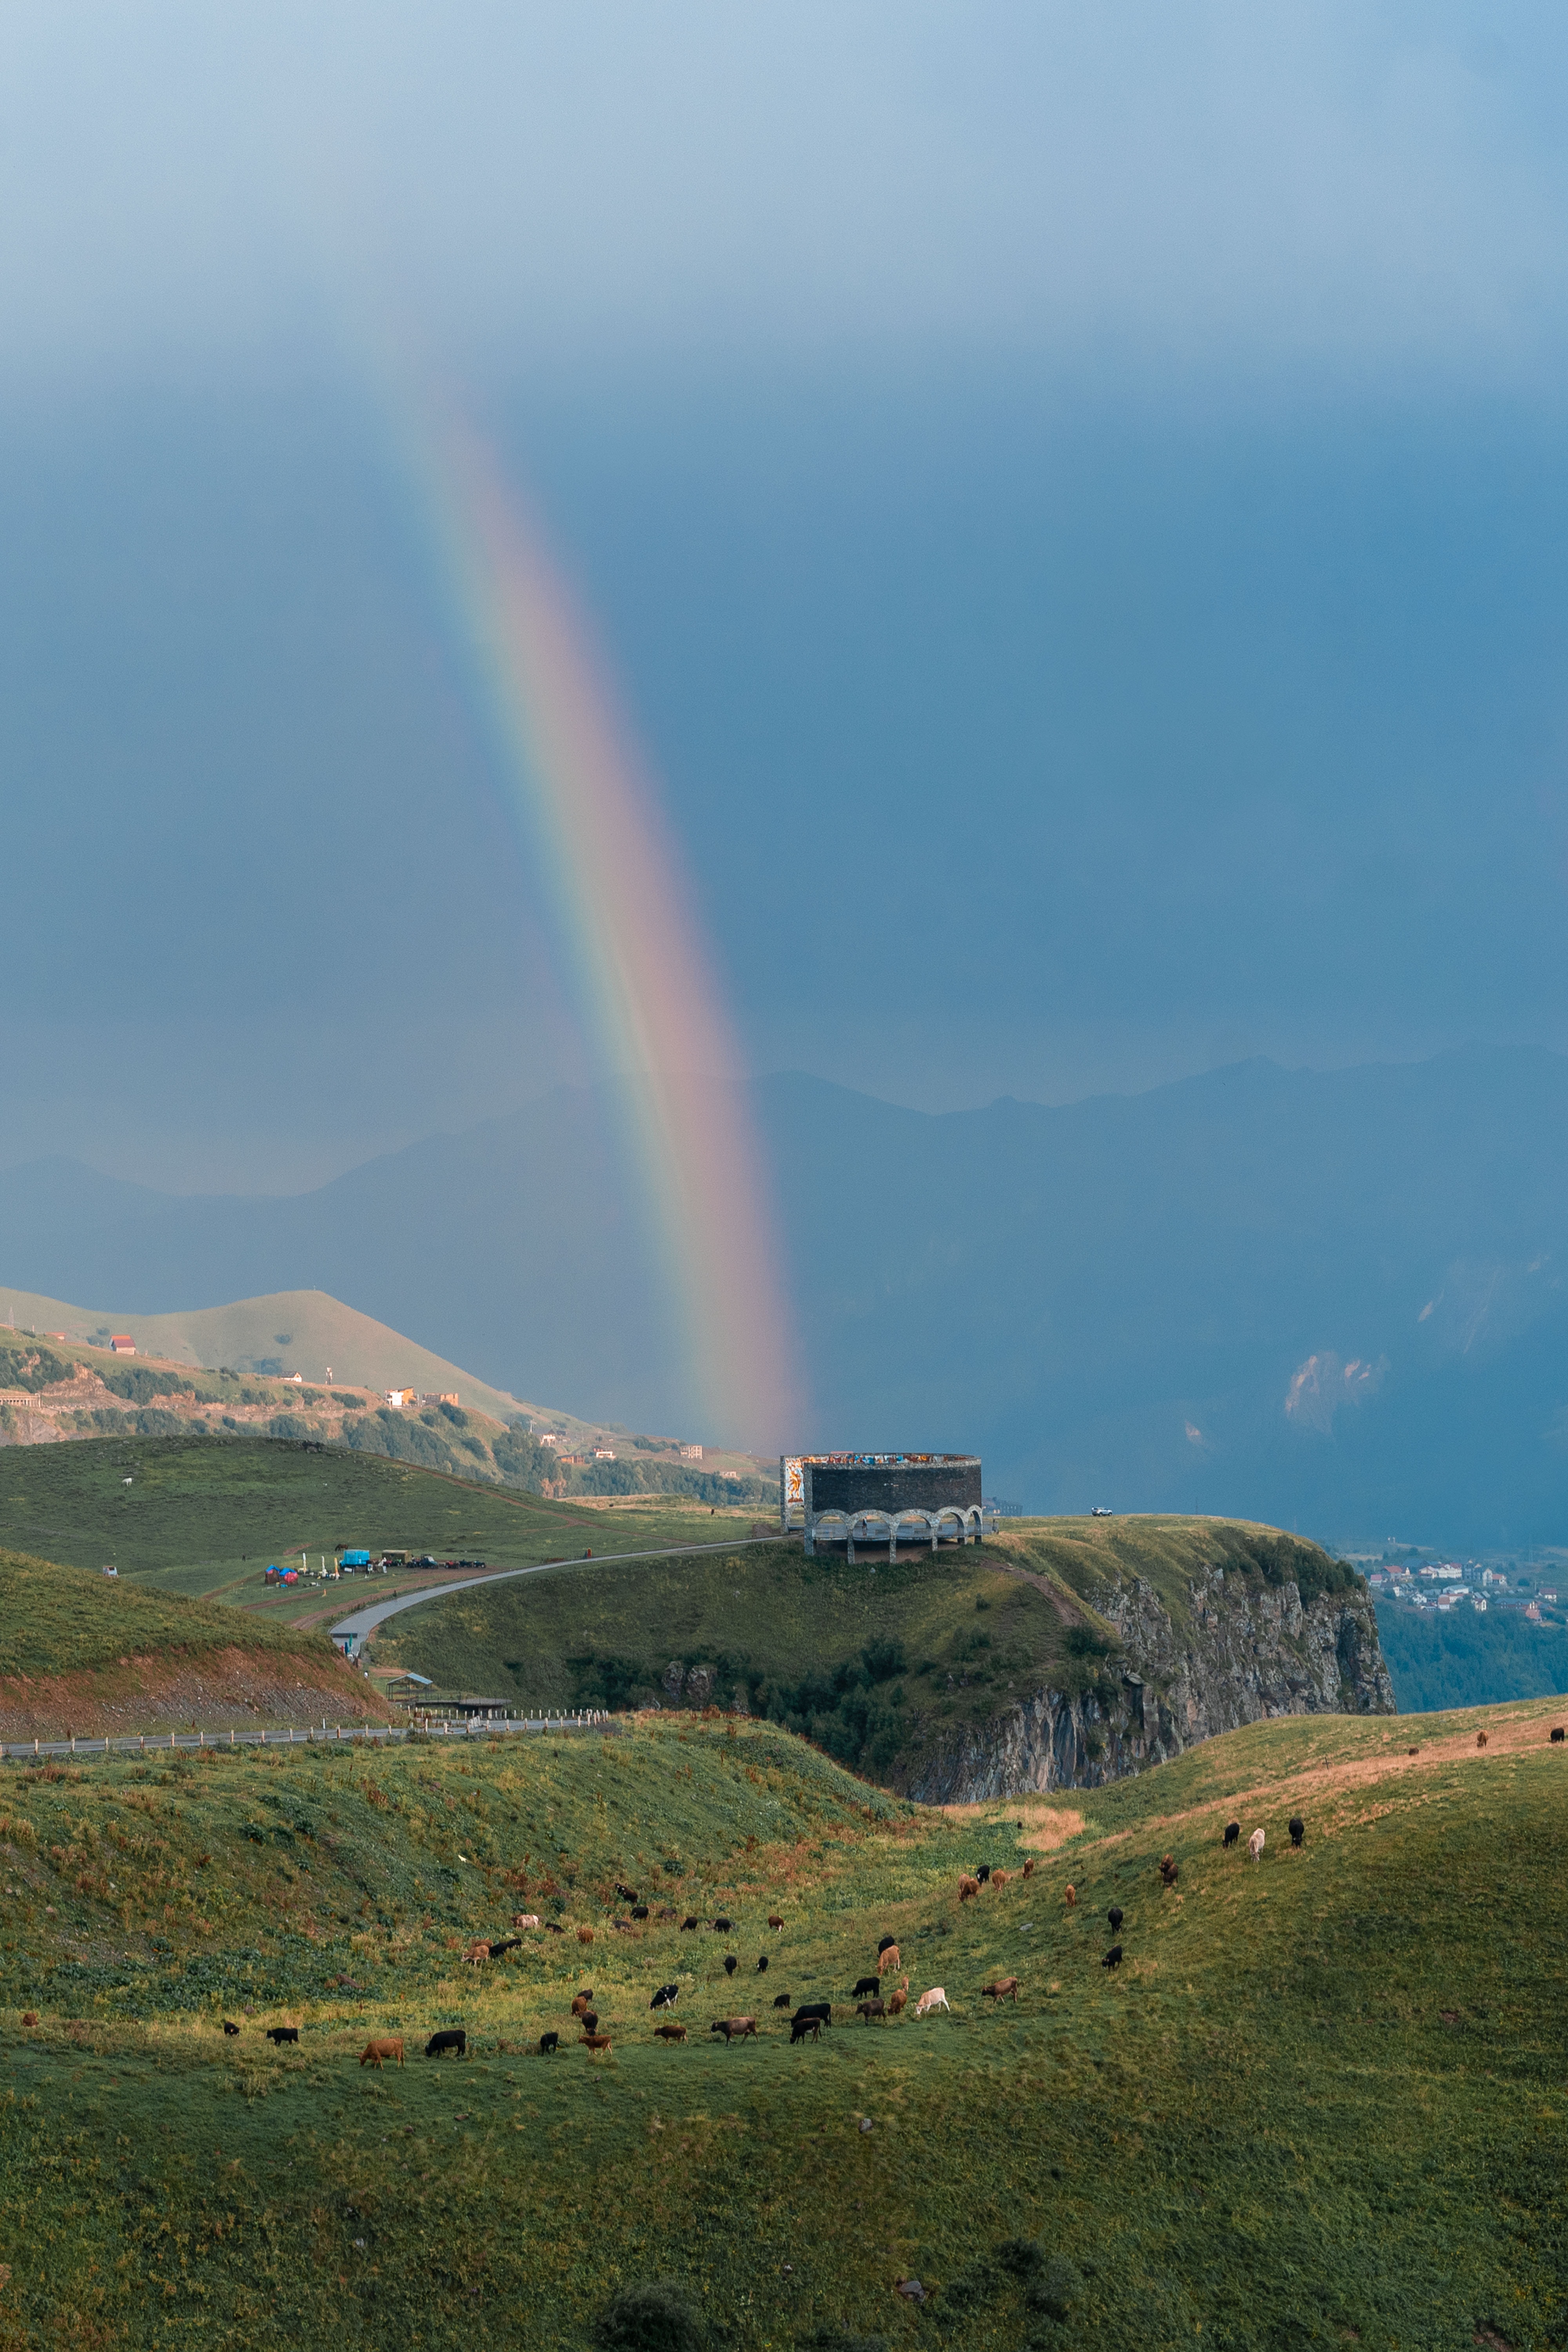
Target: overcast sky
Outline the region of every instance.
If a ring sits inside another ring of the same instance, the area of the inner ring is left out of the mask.
[[[393,1144],[591,1074],[530,841],[512,827],[389,436],[380,350],[389,327],[458,383],[543,511],[558,558],[595,617],[669,809],[752,1067],[797,1066],[929,1108],[1133,1087],[1255,1052],[1317,1065],[1423,1054],[1466,1037],[1568,1043],[1563,945],[1568,835],[1568,466],[1563,456],[1568,28],[1544,6],[834,6],[28,5],[0,0],[0,773],[6,808],[0,1159],[58,1149],[162,1184],[292,1190]]]

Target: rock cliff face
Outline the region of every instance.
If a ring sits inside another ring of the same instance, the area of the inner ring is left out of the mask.
[[[1076,1693],[1043,1689],[966,1733],[919,1766],[907,1793],[927,1802],[976,1801],[1009,1794],[1103,1784],[1177,1755],[1205,1738],[1265,1717],[1325,1712],[1373,1714],[1396,1712],[1391,1679],[1382,1657],[1372,1601],[1364,1592],[1324,1594],[1304,1608],[1296,1584],[1271,1585],[1215,1570],[1193,1582],[1189,1625],[1180,1632],[1152,1587],[1136,1576],[1117,1586],[1100,1602],[1100,1613],[1120,1634],[1124,1654],[1107,1659],[1089,1687]]]

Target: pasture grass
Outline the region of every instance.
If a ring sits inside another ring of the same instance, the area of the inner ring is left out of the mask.
[[[154,1768],[117,1759],[0,1781],[0,2345],[589,2345],[594,2317],[623,2286],[661,2277],[687,2287],[716,2346],[805,2347],[822,2329],[910,2347],[1427,2347],[1560,2345],[1568,2318],[1563,2170],[1568,2063],[1562,1990],[1566,1750],[1548,1745],[1550,1701],[1469,1717],[1258,1724],[1115,1788],[936,1812],[881,1795],[780,1730],[689,1718],[644,1719],[621,1738],[215,1757]],[[850,2020],[848,1991],[887,1932],[898,1935],[913,1991],[944,1984],[952,2013],[868,2027]],[[732,1934],[614,1931],[616,1877],[651,1901],[732,1918]],[[522,1952],[468,1971],[459,1947],[526,1905],[595,1938],[530,1935]],[[775,1989],[844,2005],[821,2042],[792,2049],[769,2004]],[[587,1984],[613,2050],[536,2054]],[[960,1906],[957,1872],[983,1859],[1036,1873]],[[653,2040],[650,1991],[678,1978],[688,2045]],[[368,2032],[404,2032],[410,2061],[381,2074],[355,2063]],[[416,2055],[432,2028],[461,2021],[471,2036],[466,2063]],[[726,2048],[705,2032],[711,2017],[755,2012],[762,2038]],[[1231,1811],[1268,1836],[1260,1864],[1219,1843]],[[1123,1967],[1104,1970],[1110,1904],[1122,1907]],[[981,1997],[999,1973],[1020,1977],[1017,2006]],[[273,2050],[263,2026],[299,2023],[299,2049]],[[1284,1825],[1300,1810],[1308,1843],[1292,1853]]]

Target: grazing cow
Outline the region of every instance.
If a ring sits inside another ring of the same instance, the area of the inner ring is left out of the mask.
[[[524,1929],[538,1929],[542,1924],[539,1915],[523,1913],[512,1916],[511,1925],[515,1927]]]
[[[1240,1835],[1240,1822],[1233,1820],[1226,1827],[1222,1842],[1224,1849],[1228,1849],[1238,1842]]]
[[[1118,1943],[1111,1947],[1102,1959],[1100,1965],[1107,1969],[1114,1969],[1121,1965],[1123,1956],[1122,1947]]]
[[[1009,1997],[1016,2001],[1019,1990],[1019,1979],[1015,1976],[1002,1978],[982,1988],[982,1996],[998,2000]]]
[[[1113,1936],[1119,1932],[1123,1921],[1124,1914],[1121,1906],[1113,1906],[1108,1911],[1108,1921],[1112,1932]]]
[[[427,2042],[424,2054],[428,2058],[437,2057],[450,2053],[466,2059],[467,2050],[467,2036],[465,2029],[447,2029],[434,2033]]]
[[[488,1962],[490,1956],[489,1941],[481,1940],[471,1943],[465,1956],[466,1964],[475,1967],[482,1966]]]
[[[541,2055],[552,2054],[559,2048],[559,2032],[552,2031],[542,2033],[540,2038],[539,2048]]]
[[[738,1966],[738,1960],[735,1955],[726,1955],[723,1961],[724,1969],[727,1975],[732,1977]]]
[[[679,1997],[679,1983],[673,1981],[658,1988],[649,2004],[651,2011],[674,2006]]]
[[[878,1966],[879,1978],[889,1970],[899,1969],[901,1965],[899,1948],[896,1943],[890,1943],[879,1952]]]
[[[489,1942],[489,1956],[492,1959],[500,1958],[511,1949],[521,1948],[522,1939],[520,1936]]]
[[[635,1904],[638,1901],[637,1892],[616,1881],[614,1891],[629,1904]]]
[[[223,2031],[226,2036],[237,2035],[240,2032],[241,2029],[237,2023],[224,2020],[223,2024]]]
[[[1253,1832],[1247,1843],[1247,1851],[1250,1858],[1256,1862],[1259,1861],[1266,1843],[1266,1832],[1260,1827]]]
[[[22,2023],[25,2028],[30,2028],[37,2027],[39,2021],[38,2013],[29,2011],[23,2013]]]
[[[1557,1744],[1563,1742],[1568,1734],[1563,1727],[1552,1727],[1550,1735],[1550,1744]]]
[[[979,1865],[975,1874],[979,1885],[983,1886],[988,1882],[992,1875],[993,1865],[988,1864]]]
[[[793,1997],[787,1991],[774,1997],[773,2006],[776,2009],[788,2008],[791,2004]]]
[[[299,2041],[299,2028],[290,2026],[278,2026],[266,2030],[266,2037],[280,2047],[286,2043],[297,2044]]]
[[[580,2038],[580,2044],[591,2053],[607,2051],[613,2047],[610,2036],[593,2032],[585,2032]]]
[[[1482,1729],[1478,1732],[1476,1741],[1477,1748],[1485,1748],[1489,1743],[1489,1736],[1486,1730]]]
[[[1407,1750],[1407,1756],[1414,1757],[1419,1754],[1420,1750],[1418,1746],[1412,1746]]]
[[[1069,1909],[1076,1907],[1077,1899],[1076,1887],[1072,1883],[1068,1883],[1065,1889],[1065,1899],[1066,1906]]]
[[[791,2021],[791,2047],[805,2040],[808,2035],[815,2041],[819,2041],[821,2026],[825,2021],[817,2015],[800,2014]]]
[[[974,1877],[966,1874],[961,1876],[959,1882],[959,1899],[961,1904],[977,1896],[980,1891],[980,1882]]]
[[[877,1949],[879,1957],[889,1949],[895,1948],[897,1940],[893,1936],[888,1935],[879,1939]]]
[[[1011,1874],[1005,1869],[995,1869],[992,1874],[989,1884],[994,1888],[1004,1887],[1010,1883]]]
[[[576,2018],[582,2018],[591,2007],[595,1997],[591,1990],[586,1989],[579,1991],[571,2003],[571,2013]]]
[[[873,1994],[879,1990],[880,1980],[878,1975],[859,1977],[853,1989],[851,1998],[857,1999],[863,1995]]]
[[[656,1919],[663,1925],[676,1921],[679,1915],[674,1907],[668,1906],[660,1906],[656,1914]]]
[[[856,2013],[861,2015],[865,2023],[868,2025],[873,2020],[886,2023],[887,2005],[881,1998],[871,1998],[857,2002]]]
[[[929,1989],[917,2001],[913,2015],[918,2019],[933,2012],[939,2007],[952,2012],[943,1988],[937,1987]]]
[[[750,2017],[737,2017],[712,2021],[710,2032],[722,2033],[727,2046],[735,2038],[755,2038],[757,2033],[756,2021]]]
[[[1026,1879],[1029,1878],[1034,1873],[1036,1865],[1033,1859],[1025,1860],[1022,1869],[1022,1876]]]
[[[595,1941],[595,1931],[591,1927],[584,1925],[577,1927],[576,1936],[580,1945],[586,1947]]]
[[[374,2063],[379,2071],[386,2059],[395,2059],[400,2068],[405,2063],[405,2044],[402,2038],[387,2038],[370,2042],[362,2054],[359,2064]]]
[[[892,1992],[889,1999],[888,2007],[889,2015],[900,2015],[907,2005],[909,1995],[908,1990],[909,1980],[906,1973],[901,1981],[900,1986]]]
[[[1168,1887],[1175,1884],[1179,1875],[1179,1865],[1168,1852],[1162,1859],[1159,1864],[1159,1869],[1163,1884]]]
[[[565,1932],[564,1928],[561,1924],[554,1921],[546,1921],[544,1925],[546,1931],[560,1935]]]
[[[755,1973],[766,1973],[770,1964],[768,1956],[764,1954],[758,1957],[755,1966]]]
[[[592,2034],[598,2030],[599,2019],[595,2011],[589,2009],[582,2015],[581,2023],[585,2032]]]
[[[626,1934],[635,1934],[636,1930],[631,1921],[616,1916],[611,1921],[613,1931]]]
[[[831,2002],[824,2001],[799,2005],[795,2012],[795,2020],[815,2018],[830,2028],[832,2021]]]
[[[631,1909],[631,1916],[634,1921],[647,1921],[649,1916],[649,1906],[644,1904],[635,1904]]]
[[[697,1917],[689,1915],[681,1923],[681,1932],[696,1930],[701,1924]]]
[[[711,1923],[713,1932],[727,1934],[731,1931],[731,1920],[727,1916],[721,1916],[715,1917]]]
[[[684,2023],[666,2022],[654,2029],[656,2036],[668,2043],[683,2042],[687,2040],[687,2029]]]
[[[1288,1830],[1291,1842],[1292,1847],[1299,1850],[1302,1846],[1305,1833],[1305,1822],[1299,1815],[1291,1818],[1288,1824]]]
[[[782,1930],[784,1921],[782,1916],[775,1913],[768,1915],[767,1924],[770,1928],[778,1931]]]

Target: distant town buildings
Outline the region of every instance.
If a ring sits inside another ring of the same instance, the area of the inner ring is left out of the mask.
[[[412,1389],[395,1388],[383,1392],[385,1405],[394,1410],[403,1410],[417,1402],[417,1392]]]
[[[687,1461],[700,1463],[703,1458],[703,1447],[700,1444],[683,1444],[679,1447],[680,1458]]]

